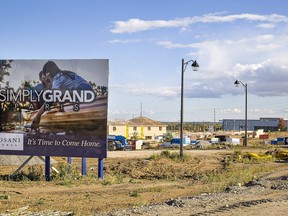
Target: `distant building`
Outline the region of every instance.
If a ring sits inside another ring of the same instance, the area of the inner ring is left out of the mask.
[[[140,139],[147,139],[145,140],[153,139],[158,136],[162,136],[167,133],[166,132],[167,125],[157,121],[155,121],[146,117],[140,116],[141,117],[134,118],[127,121],[109,121],[108,124],[109,131],[107,132],[111,135],[120,135],[124,136],[129,139],[135,136],[136,136]]]
[[[261,118],[258,120],[247,120],[247,130],[250,131],[256,131],[260,129],[262,129],[266,132],[271,131],[276,131],[280,128],[278,128],[280,118]],[[235,131],[244,131],[245,129],[245,120],[243,119],[223,119],[222,124],[222,126],[223,130],[228,131],[234,130]],[[287,121],[285,121],[286,123],[286,128],[287,126]]]

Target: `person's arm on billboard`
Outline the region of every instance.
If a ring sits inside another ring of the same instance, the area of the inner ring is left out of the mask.
[[[42,115],[45,111],[45,102],[33,117],[31,124],[31,128],[37,128],[39,125],[41,118]]]

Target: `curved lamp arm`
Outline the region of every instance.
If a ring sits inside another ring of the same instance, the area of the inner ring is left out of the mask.
[[[192,62],[191,66],[193,70],[193,71],[197,71],[199,67],[199,65],[196,60],[190,60],[186,62],[185,63],[183,58],[182,60],[182,63],[183,73],[186,69],[187,65],[191,62]]]

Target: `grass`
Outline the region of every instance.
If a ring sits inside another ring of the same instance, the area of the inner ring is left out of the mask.
[[[165,190],[164,188],[159,186],[154,186],[156,187],[145,187],[139,188],[135,190],[129,192],[129,196],[134,197],[140,197],[141,195],[141,193],[160,193],[164,191]]]
[[[0,195],[0,200],[2,199],[6,200],[4,199],[9,199],[12,198],[8,195]]]
[[[118,172],[116,173],[114,174],[116,175],[107,175],[103,181],[101,182],[102,184],[107,186],[108,185],[116,184],[120,184],[124,182],[124,175],[122,173]]]
[[[165,150],[163,151],[159,154],[154,154],[148,159],[154,160],[158,160],[162,158],[170,159],[175,162],[182,162],[180,163],[186,162],[190,162],[188,161],[192,159],[193,158],[189,155],[184,154],[183,157],[180,157],[179,153],[173,152],[167,151],[169,150]]]
[[[114,184],[130,183],[135,184],[142,179],[153,180],[157,179],[162,180],[174,181],[184,179],[194,179],[192,180],[207,179],[204,181],[215,178],[217,181],[221,181],[229,176],[236,176],[236,178],[240,179],[251,172],[252,177],[257,170],[250,170],[250,166],[245,167],[245,164],[260,163],[264,163],[268,161],[272,161],[273,157],[264,157],[264,153],[260,153],[258,158],[253,157],[248,152],[244,153],[240,150],[235,150],[233,154],[223,157],[216,169],[203,171],[205,158],[193,158],[192,156],[184,154],[181,158],[178,153],[165,150],[158,154],[154,154],[147,159],[128,159],[107,164],[105,168],[105,176],[104,180],[99,180],[97,175],[91,172],[85,177],[81,176],[80,168],[66,163],[59,163],[57,169],[60,173],[53,173],[51,178],[56,184],[68,186],[75,183],[75,181],[88,182],[86,183],[93,182],[97,184],[101,184],[106,186]],[[16,175],[13,180],[22,181],[40,181],[45,180],[43,174],[43,166],[35,165],[28,168],[28,172],[22,172]],[[240,163],[242,163],[247,173],[236,174],[242,169],[236,170],[232,166]],[[261,169],[263,165],[258,168]],[[224,178],[220,179],[222,175]],[[244,178],[242,182],[246,181]],[[247,178],[249,181],[251,178]]]

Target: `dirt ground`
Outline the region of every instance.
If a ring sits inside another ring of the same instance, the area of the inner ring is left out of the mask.
[[[143,215],[152,216],[156,215],[160,216],[181,215],[188,216],[205,215],[226,216],[239,215],[248,216],[253,215],[282,216],[287,215],[288,205],[288,196],[287,192],[288,186],[288,172],[286,166],[285,170],[274,173],[251,183],[247,185],[241,185],[228,187],[224,192],[212,193],[203,193],[198,195],[174,198],[171,198],[161,203],[154,204],[147,206],[137,207],[115,211],[110,212],[109,214],[105,213],[98,215],[111,215],[115,216],[128,215]]]
[[[234,149],[198,150],[185,150],[185,154],[190,154],[194,159],[192,167],[183,167],[186,165],[171,164],[163,160],[161,166],[155,167],[147,158],[152,155],[160,154],[161,150],[122,151],[108,152],[108,158],[104,160],[105,172],[104,180],[97,179],[97,159],[87,159],[87,177],[80,177],[81,159],[73,159],[73,164],[76,168],[72,171],[79,176],[74,179],[55,180],[48,182],[43,180],[37,181],[22,180],[18,181],[0,180],[0,215],[32,215],[38,213],[38,215],[120,215],[219,215],[287,215],[288,207],[288,164],[284,162],[277,162],[273,161],[263,164],[252,164],[251,166],[269,167],[264,174],[255,177],[249,184],[239,183],[223,188],[214,182],[207,184],[202,181],[197,181],[195,173],[202,173],[219,169],[223,164],[223,158],[233,153]],[[0,166],[0,175],[11,174],[16,170],[17,166]],[[160,169],[164,173],[172,172],[172,177],[168,175],[162,178],[152,178],[156,169]],[[54,158],[60,163],[66,161],[66,158]],[[146,178],[141,177],[143,171],[151,175]],[[121,170],[125,175],[119,174],[114,170]],[[266,150],[250,149],[246,151],[262,151]],[[175,178],[179,175],[185,176],[182,178]],[[184,174],[179,172],[185,170]]]

